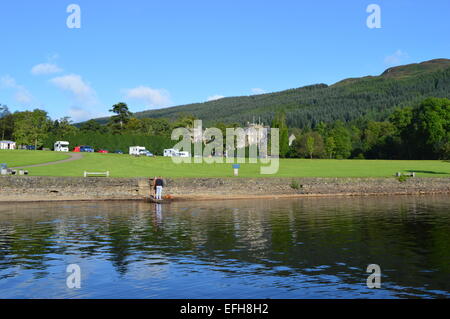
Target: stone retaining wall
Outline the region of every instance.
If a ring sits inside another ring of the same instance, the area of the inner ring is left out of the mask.
[[[409,193],[413,194],[420,193],[443,193],[450,192],[450,178],[419,178],[410,178],[403,182],[399,182],[397,178],[256,178],[252,179],[240,178],[200,178],[196,179],[190,178],[182,179],[168,180],[168,184],[171,192],[178,195],[189,194],[234,195],[284,195],[307,194],[370,194]]]
[[[95,178],[63,177],[40,177],[18,176],[4,176],[0,178],[0,201],[31,200],[80,200],[84,199],[88,200],[95,199],[139,199],[145,196],[149,191],[149,185],[147,179],[129,178],[103,178],[99,177]]]
[[[264,196],[294,196],[323,195],[365,195],[388,194],[417,194],[450,193],[450,178],[419,178],[415,177],[402,182],[394,178],[189,178],[167,179],[164,193],[181,199],[218,198],[238,198]],[[150,192],[149,179],[141,178],[111,178],[45,177],[15,176],[2,176],[0,180],[0,201],[29,201],[62,200],[137,200],[145,198]]]

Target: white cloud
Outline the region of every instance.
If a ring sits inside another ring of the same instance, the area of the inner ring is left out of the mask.
[[[260,88],[252,88],[251,90],[252,94],[265,94],[266,92],[266,91]]]
[[[49,81],[56,87],[69,94],[72,99],[71,107],[67,111],[68,114],[75,122],[79,122],[99,117],[107,116],[109,115],[96,111],[97,106],[103,107],[97,97],[96,91],[78,74],[70,74],[52,78]]]
[[[111,114],[107,112],[100,112],[93,108],[76,106],[71,106],[67,111],[68,116],[75,122],[81,122],[89,120],[94,118],[109,117],[111,116]]]
[[[79,107],[71,107],[68,111],[69,116],[76,122],[79,122],[87,120],[92,118],[92,117],[90,112]]]
[[[226,96],[218,95],[214,95],[207,98],[208,103],[209,101],[213,101],[221,99],[225,97]]]
[[[405,60],[409,58],[409,55],[405,52],[403,52],[403,51],[399,49],[391,55],[385,57],[384,61],[385,65],[390,67],[395,66],[397,66],[404,63]]]
[[[14,97],[17,102],[22,105],[29,104],[34,100],[34,99],[30,92],[23,86],[17,83],[15,79],[9,75],[6,75],[0,78],[0,87],[8,89],[14,90]]]
[[[51,79],[50,82],[62,90],[70,93],[77,103],[85,105],[92,105],[97,104],[98,100],[97,99],[96,92],[84,81],[80,75],[74,74],[69,74]]]
[[[154,89],[150,87],[143,86],[139,86],[135,88],[127,89],[123,90],[125,93],[125,98],[139,101],[143,103],[148,107],[161,107],[168,106],[172,103],[170,97],[170,95],[168,91],[164,89]]]
[[[111,115],[99,113],[94,111],[84,109],[84,108],[76,106],[73,106],[69,108],[68,113],[68,114],[74,122],[81,122],[86,121],[90,119],[95,118],[107,116]]]
[[[55,64],[51,63],[42,63],[37,65],[36,65],[31,69],[31,73],[34,75],[42,75],[58,73],[63,71],[62,69]]]

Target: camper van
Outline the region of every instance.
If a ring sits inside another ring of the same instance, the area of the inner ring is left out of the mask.
[[[145,147],[138,146],[134,146],[129,148],[129,154],[131,155],[138,156],[142,156],[153,157],[153,154],[147,150],[146,149]]]
[[[129,153],[130,155],[134,155],[138,156],[140,155],[142,151],[146,151],[146,148],[145,147],[137,146],[133,146],[129,148]]]
[[[174,149],[164,149],[164,154],[163,152],[164,157],[172,157],[177,155],[174,155],[178,153],[178,150]]]
[[[56,141],[54,145],[54,151],[59,152],[69,152],[69,142],[65,141]]]
[[[185,151],[181,152],[177,149],[165,149],[164,152],[164,156],[167,157],[189,157],[190,155],[190,153]]]

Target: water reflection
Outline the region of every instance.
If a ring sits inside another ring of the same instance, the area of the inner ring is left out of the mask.
[[[132,202],[0,204],[0,297],[7,298],[53,297],[173,298],[265,298],[442,297],[450,297],[450,235],[449,198],[442,196],[421,197],[383,197],[371,198],[226,201],[179,203],[167,205]],[[69,290],[65,285],[65,267],[72,262],[82,267],[82,290]],[[364,270],[373,262],[382,267],[382,290],[370,290],[365,285],[367,275]]]

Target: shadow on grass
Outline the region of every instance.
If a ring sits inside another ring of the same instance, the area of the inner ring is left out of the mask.
[[[417,173],[432,174],[449,175],[450,173],[446,172],[427,171],[425,170],[408,170],[405,172],[410,172],[410,173],[414,172]]]

